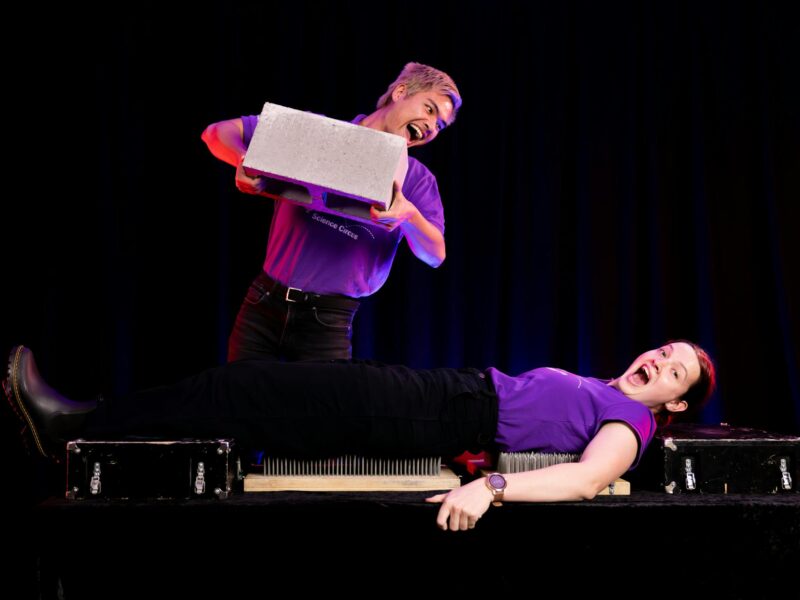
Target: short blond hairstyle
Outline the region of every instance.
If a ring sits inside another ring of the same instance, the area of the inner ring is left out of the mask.
[[[462,98],[454,81],[449,75],[442,71],[420,63],[408,62],[395,81],[390,84],[387,90],[379,99],[377,103],[377,109],[389,105],[392,101],[392,93],[397,86],[402,84],[406,86],[407,94],[411,95],[432,89],[449,97],[453,104],[453,113],[451,123],[455,120],[456,114],[462,103]]]

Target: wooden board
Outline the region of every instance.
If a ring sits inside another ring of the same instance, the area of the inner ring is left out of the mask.
[[[443,468],[437,477],[423,476],[268,476],[251,473],[244,477],[244,492],[308,491],[327,491],[336,492],[359,491],[392,491],[449,490],[460,486],[460,478],[447,468]]]
[[[631,489],[630,484],[627,480],[621,479],[617,479],[612,485],[605,488],[600,492],[599,491],[598,495],[630,495],[630,491]]]

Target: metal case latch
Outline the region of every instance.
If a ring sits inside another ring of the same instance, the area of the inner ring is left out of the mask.
[[[694,462],[692,457],[684,457],[685,477],[685,486],[687,490],[696,490],[696,476],[694,472]]]
[[[96,495],[100,494],[101,490],[101,466],[99,462],[95,462],[93,468],[93,474],[90,481],[90,492],[92,495]]]
[[[792,489],[792,480],[791,475],[789,469],[789,462],[787,458],[782,457],[780,460],[781,484],[782,489],[787,490]]]
[[[206,486],[205,477],[205,468],[203,462],[198,462],[194,487],[194,491],[196,495],[202,495],[205,491]]]

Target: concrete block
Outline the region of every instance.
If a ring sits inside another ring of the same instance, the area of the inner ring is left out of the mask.
[[[342,121],[269,103],[265,103],[243,163],[244,171],[251,176],[259,175],[268,179],[265,195],[280,200],[294,202],[314,210],[335,214],[359,221],[372,222],[369,217],[370,206],[374,205],[380,210],[385,210],[391,205],[394,180],[402,185],[407,169],[407,150],[405,138]]]

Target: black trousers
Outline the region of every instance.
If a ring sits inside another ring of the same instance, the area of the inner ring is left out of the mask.
[[[272,280],[262,271],[251,284],[238,312],[228,343],[228,361],[263,357],[293,361],[310,360],[350,359],[352,355],[351,337],[353,319],[360,303],[354,299],[340,299],[341,305],[334,306],[318,305],[313,301],[289,302],[285,299],[286,289]]]
[[[419,370],[364,361],[340,361],[281,363],[264,359],[245,359],[199,373],[174,385],[151,389],[120,399],[105,400],[89,418],[85,438],[106,439],[136,436],[163,438],[233,438],[245,448],[265,450],[268,454],[306,458],[316,458],[349,454],[390,457],[455,456],[465,451],[492,450],[497,424],[497,398],[487,377],[477,369],[442,369]]]

